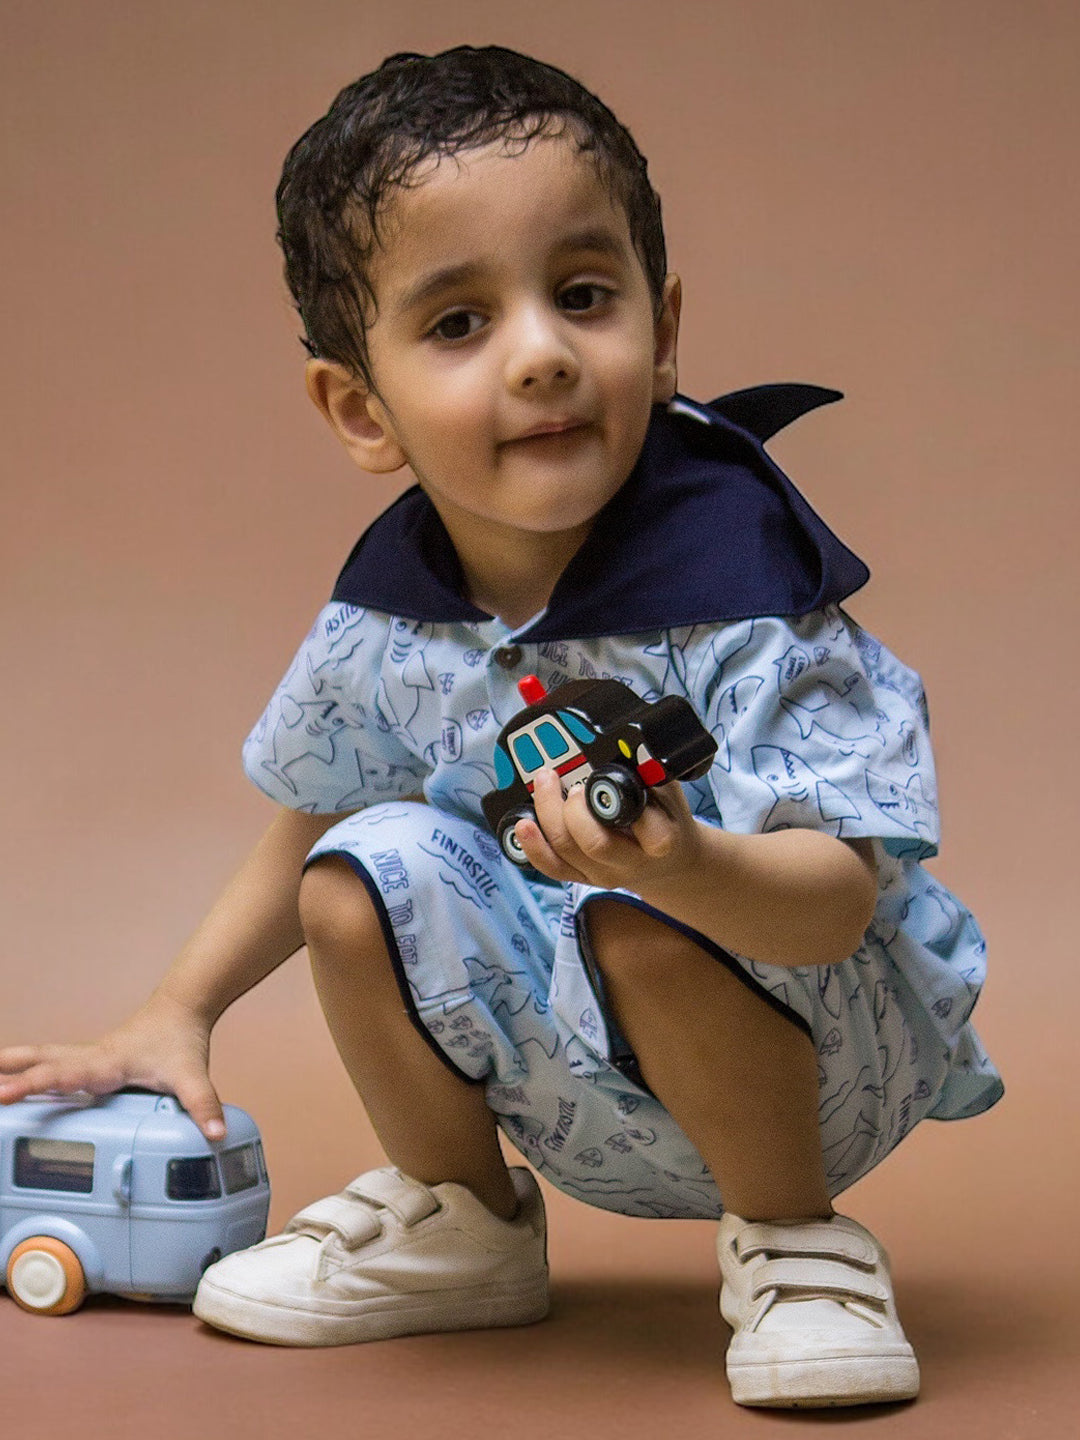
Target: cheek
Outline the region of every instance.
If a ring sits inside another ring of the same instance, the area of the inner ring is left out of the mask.
[[[487,422],[486,409],[475,389],[466,385],[456,386],[443,385],[418,395],[419,403],[409,407],[407,427],[414,440],[417,453],[456,452],[466,450],[480,438]]]
[[[651,335],[635,334],[628,339],[624,337],[622,342],[604,346],[598,351],[595,361],[598,375],[613,399],[629,410],[650,402],[653,376],[653,351]]]

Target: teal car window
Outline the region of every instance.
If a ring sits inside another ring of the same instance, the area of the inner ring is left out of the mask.
[[[568,711],[557,711],[558,717],[578,742],[582,744],[589,744],[596,738],[596,734],[578,718]]]
[[[540,751],[531,736],[526,734],[520,736],[512,742],[515,756],[522,770],[526,774],[539,770],[543,767],[544,761]]]
[[[221,1186],[217,1165],[213,1156],[172,1159],[168,1161],[166,1173],[166,1195],[170,1200],[187,1201],[221,1198]]]
[[[569,745],[564,736],[552,721],[544,721],[536,727],[536,736],[548,757],[552,759],[557,759],[569,752]]]
[[[494,759],[497,788],[504,789],[508,787],[514,782],[515,774],[509,758],[505,754],[501,747],[496,747]]]
[[[18,1137],[15,1144],[14,1171],[14,1186],[87,1194],[92,1192],[95,1147],[92,1143],[27,1137]]]

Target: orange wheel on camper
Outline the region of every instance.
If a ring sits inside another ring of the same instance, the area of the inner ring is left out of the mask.
[[[6,1282],[9,1292],[18,1305],[29,1312],[41,1315],[64,1315],[74,1311],[83,1303],[87,1287],[82,1265],[73,1250],[60,1240],[49,1236],[31,1237],[20,1243],[11,1254],[6,1271]]]

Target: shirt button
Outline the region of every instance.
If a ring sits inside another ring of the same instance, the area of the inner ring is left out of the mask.
[[[520,663],[522,656],[521,646],[513,645],[497,647],[494,652],[494,660],[503,669],[510,670]]]

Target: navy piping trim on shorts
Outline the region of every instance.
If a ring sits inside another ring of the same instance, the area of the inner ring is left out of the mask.
[[[812,1039],[811,1027],[803,1017],[780,1000],[763,986],[730,954],[700,932],[650,905],[637,896],[613,892],[589,895],[579,910],[580,917],[590,904],[602,898],[630,905],[654,917],[688,938],[722,964],[753,992]],[[585,926],[579,926],[579,940]],[[588,957],[593,964],[591,951]]]
[[[328,850],[311,857],[304,865],[304,872],[311,865],[328,856],[335,856],[345,860],[364,885],[376,911],[390,958],[394,976],[408,1016],[414,1027],[438,1057],[451,1072],[471,1085],[483,1085],[484,1081],[469,1075],[458,1067],[443,1050],[424,1024],[416,1005],[384,901],[373,877],[350,852],[335,850]]]

